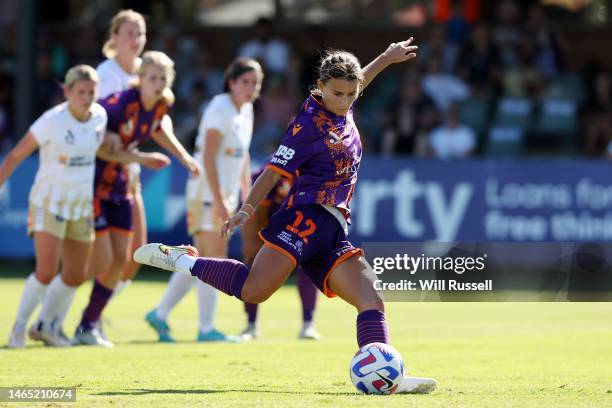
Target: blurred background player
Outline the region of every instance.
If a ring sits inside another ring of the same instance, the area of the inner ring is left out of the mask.
[[[128,187],[128,177],[126,165],[109,157],[104,160],[97,160],[95,183],[95,220],[96,238],[94,246],[94,254],[90,263],[89,276],[96,277],[90,299],[76,332],[74,342],[80,344],[112,346],[110,342],[101,336],[96,324],[114,289],[131,254],[132,229],[132,197]],[[127,90],[113,94],[101,101],[109,117],[108,130],[118,134],[124,148],[133,148],[147,139],[151,138],[173,155],[194,175],[199,175],[199,166],[185,150],[172,133],[168,133],[161,125],[162,120],[174,102],[174,95],[170,89],[174,79],[173,61],[164,53],[156,51],[148,51],[143,55],[139,73],[139,81],[135,86]],[[157,153],[149,153],[149,161],[141,162],[153,168],[160,168],[169,164],[169,159],[164,155]]]
[[[113,16],[108,31],[108,38],[102,48],[102,53],[107,59],[98,65],[97,70],[100,81],[98,88],[98,97],[103,99],[114,93],[128,89],[138,78],[138,70],[142,61],[140,57],[146,43],[146,23],[144,17],[138,12],[131,10],[122,10]],[[141,191],[139,163],[131,162],[128,166],[128,187],[133,198],[132,216],[133,224],[133,250],[146,243],[147,230],[146,225],[145,210]],[[120,280],[114,290],[113,295],[114,297],[130,284],[131,280],[137,273],[139,265],[130,258],[124,269]],[[64,336],[62,327],[66,316],[59,316],[58,323],[60,334]],[[165,115],[165,123],[172,123]]]
[[[133,82],[138,79],[138,70],[142,61],[140,57],[146,42],[146,25],[143,15],[132,10],[122,10],[113,17],[109,31],[109,37],[103,48],[103,54],[108,58],[97,67],[100,78],[100,97],[104,98],[113,93],[128,89]],[[128,187],[133,198],[132,215],[133,228],[132,253],[140,246],[147,242],[147,228],[145,208],[142,193],[142,187],[140,177],[140,167],[138,163],[131,163],[128,167]],[[117,296],[122,290],[126,288],[137,273],[140,265],[130,257],[121,274],[121,278],[114,290],[113,297]],[[170,118],[166,113],[162,120],[162,126],[167,133],[173,133],[173,126]]]
[[[39,302],[44,298],[39,320],[30,330],[31,337],[54,346],[70,346],[69,340],[58,335],[53,326],[57,310],[63,304],[69,305],[79,284],[83,281],[94,238],[93,225],[93,185],[96,153],[104,138],[107,121],[107,116],[103,107],[95,103],[98,75],[92,67],[78,64],[66,73],[63,90],[67,101],[49,110],[34,122],[25,136],[10,152],[0,167],[0,185],[4,184],[19,164],[39,147],[40,157],[39,168],[29,196],[28,233],[33,237],[36,257],[36,270],[27,278],[8,345],[9,348],[23,348],[25,343],[25,329],[28,319]],[[61,259],[61,274],[54,278]]]
[[[223,230],[225,235],[234,228],[245,224],[259,204],[283,176],[295,179],[287,199],[280,210],[273,215],[267,227],[259,232],[264,244],[250,268],[238,261],[194,256],[198,254],[192,247],[172,247],[160,244],[150,244],[138,249],[134,256],[139,262],[197,277],[227,294],[252,303],[263,302],[279,289],[298,264],[323,293],[329,297],[338,296],[357,309],[357,340],[359,347],[375,342],[390,343],[381,293],[374,289],[375,274],[363,255],[363,250],[354,247],[347,239],[351,200],[355,189],[362,153],[361,140],[353,118],[353,104],[357,97],[380,72],[392,64],[416,58],[411,38],[405,41],[390,44],[387,49],[363,69],[354,54],[343,51],[330,51],[321,61],[317,86],[304,103],[267,168],[257,180],[239,211],[224,223]],[[429,393],[435,389],[437,382],[430,378],[404,377],[398,387],[397,393]]]
[[[199,129],[194,157],[202,166],[205,172],[199,177],[188,180],[186,191],[188,212],[188,231],[197,249],[210,258],[226,258],[228,254],[228,238],[221,236],[220,232],[223,221],[231,216],[237,208],[241,190],[244,198],[250,187],[250,168],[249,149],[252,137],[253,121],[253,102],[259,95],[263,78],[263,72],[258,62],[247,58],[238,58],[226,68],[224,92],[214,97],[203,114]],[[157,333],[161,342],[173,342],[167,323],[167,317],[170,311],[197,281],[200,323],[197,341],[237,341],[238,337],[225,335],[214,327],[214,318],[218,297],[218,291],[209,285],[180,273],[175,273],[171,277],[167,288],[158,305],[146,315],[145,319]]]
[[[242,247],[245,265],[251,266],[263,243],[257,232],[267,226],[271,217],[280,207],[287,196],[291,185],[290,180],[283,177],[274,187],[265,199],[257,206],[252,217],[241,228]],[[299,266],[295,270],[296,283],[302,306],[303,325],[298,338],[317,340],[322,336],[314,329],[313,320],[318,294],[317,288]],[[257,322],[259,304],[245,302],[244,306],[248,321],[247,326],[240,336],[243,341],[247,341],[258,338],[260,333]],[[252,173],[252,184],[260,176],[265,169],[265,164]]]

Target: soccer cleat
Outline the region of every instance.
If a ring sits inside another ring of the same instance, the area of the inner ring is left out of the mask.
[[[9,348],[25,348],[25,324],[15,323],[11,332],[7,346]]]
[[[398,394],[426,394],[430,393],[435,390],[437,386],[437,382],[435,379],[431,378],[407,377],[403,377],[395,393]]]
[[[104,339],[100,333],[99,329],[95,327],[90,328],[78,327],[72,342],[73,345],[86,345],[99,346],[103,347],[110,348],[114,347],[114,344],[108,340]]]
[[[250,341],[258,339],[260,335],[260,333],[256,325],[254,324],[249,324],[245,330],[241,333],[240,338],[241,341]]]
[[[159,342],[170,343],[175,342],[174,338],[169,334],[170,330],[168,324],[162,320],[157,317],[155,309],[153,309],[146,314],[145,317],[146,322],[155,330],[159,338]]]
[[[133,257],[136,262],[143,264],[152,266],[174,272],[177,259],[183,255],[199,256],[196,247],[182,245],[180,246],[170,246],[159,243],[151,243],[139,247],[135,252]]]
[[[70,342],[65,340],[57,333],[51,329],[46,327],[43,322],[36,322],[28,331],[28,335],[32,340],[36,340],[41,341],[47,346],[56,347],[69,347],[71,346]]]
[[[213,329],[205,333],[201,332],[198,333],[197,340],[199,342],[228,342],[235,343],[240,342],[239,336],[227,335],[215,329]]]
[[[309,326],[304,326],[300,332],[298,337],[300,338],[298,339],[311,340],[320,340],[321,336],[313,327]]]
[[[66,335],[63,329],[64,328],[60,328],[57,333],[58,336],[62,339],[70,344],[72,344],[72,340]]]

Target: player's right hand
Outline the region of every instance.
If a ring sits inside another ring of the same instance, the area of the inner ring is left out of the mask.
[[[156,152],[150,153],[141,153],[142,156],[144,156],[141,164],[146,167],[155,170],[159,170],[169,165],[171,161],[168,156],[164,154]]]
[[[221,232],[222,237],[228,236],[235,228],[243,226],[247,222],[249,217],[243,212],[238,212],[231,217],[227,219],[224,223],[222,227]]]

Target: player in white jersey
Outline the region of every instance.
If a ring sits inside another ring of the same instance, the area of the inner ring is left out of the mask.
[[[121,10],[112,18],[109,30],[109,37],[103,47],[102,52],[108,58],[96,68],[100,77],[100,98],[104,98],[113,93],[128,89],[138,78],[138,71],[142,61],[140,57],[146,42],[146,24],[143,16],[139,13],[132,10]],[[134,230],[132,245],[132,253],[139,245],[147,243],[147,228],[145,210],[141,189],[140,172],[140,167],[136,162],[129,165],[129,188],[133,197],[132,215]],[[131,279],[136,275],[141,265],[135,262],[131,258],[123,270],[121,278],[114,291],[114,297],[131,283]],[[166,114],[162,122],[162,127],[172,133],[172,122]]]
[[[197,178],[193,178],[188,181],[186,190],[188,213],[188,232],[192,237],[195,246],[209,257],[222,258],[227,257],[228,249],[228,239],[221,236],[220,231],[224,220],[236,211],[239,199],[239,193],[246,194],[250,188],[250,168],[249,151],[253,126],[253,101],[258,97],[263,79],[263,73],[260,66],[254,59],[238,58],[228,66],[225,75],[225,92],[214,97],[203,114],[199,129],[194,157],[204,167],[204,173]],[[194,283],[198,285],[200,324],[197,341],[237,341],[238,337],[225,335],[216,329],[213,322],[217,301],[217,290],[206,284],[183,274],[176,273],[171,276],[168,287],[158,305],[145,316],[146,320],[156,331],[161,342],[173,342],[166,320],[169,312],[188,291]]]
[[[94,69],[86,65],[78,65],[69,70],[65,78],[64,91],[67,101],[49,110],[36,120],[22,140],[12,149],[0,166],[0,185],[4,184],[18,165],[39,147],[40,157],[39,168],[29,196],[28,233],[33,237],[36,257],[36,270],[27,278],[8,345],[11,349],[24,347],[26,323],[35,308],[44,297],[41,313],[41,325],[35,329],[35,335],[48,344],[62,346],[70,344],[58,336],[51,327],[53,323],[49,318],[55,316],[54,311],[63,304],[71,302],[77,287],[83,281],[94,238],[93,222],[93,184],[96,152],[104,139],[107,117],[105,110],[95,102],[98,76]],[[61,259],[61,275],[54,279]]]

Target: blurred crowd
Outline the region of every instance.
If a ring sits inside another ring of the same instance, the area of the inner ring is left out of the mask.
[[[561,31],[548,19],[544,9],[535,3],[527,7],[513,0],[496,1],[494,20],[484,22],[468,22],[459,10],[444,22],[432,22],[420,29],[416,42],[419,46],[417,61],[379,77],[357,102],[355,113],[366,151],[387,155],[408,155],[449,159],[477,156],[572,155],[577,156],[612,157],[612,78],[610,72],[594,63],[585,65],[578,71],[569,71],[566,62],[571,50]],[[314,29],[307,42],[293,43],[275,30],[271,20],[260,18],[234,54],[255,57],[263,64],[266,76],[263,94],[256,104],[256,121],[252,148],[254,157],[263,157],[274,150],[287,125],[315,81],[314,69],[325,46],[333,46],[333,40]],[[177,75],[175,90],[177,101],[172,114],[177,135],[188,145],[193,143],[202,111],[213,96],[223,90],[223,61],[217,60],[207,43],[195,35],[182,32],[173,24],[148,34],[147,49],[163,50],[175,60]],[[50,40],[42,28],[37,36],[35,115],[63,100],[58,80],[72,64],[79,62],[96,66],[101,60],[100,48],[90,44],[102,44],[102,26],[101,31],[85,30],[77,37]],[[21,136],[14,133],[14,81],[11,73],[14,68],[14,31],[4,29],[0,43],[0,146],[4,152]]]

